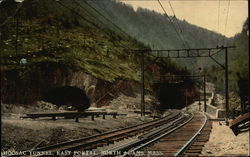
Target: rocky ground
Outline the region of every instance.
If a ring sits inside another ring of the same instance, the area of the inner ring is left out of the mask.
[[[237,136],[235,136],[231,129],[226,125],[224,121],[218,122],[214,121],[216,122],[213,122],[212,131],[210,135],[209,141],[207,142],[203,148],[201,156],[249,156],[249,132],[244,132],[240,134]],[[187,107],[187,110],[194,111],[199,111],[199,107],[198,102],[194,102],[191,106]],[[203,110],[203,102],[200,108],[201,110],[202,112]],[[215,118],[217,117],[214,117],[209,114],[207,114],[210,117]]]
[[[129,104],[137,103],[138,98],[132,98],[128,99],[124,96],[120,96],[118,99],[113,101],[111,106],[104,108],[108,111],[118,111],[118,113],[124,113],[128,116],[118,116],[115,120],[112,116],[108,116],[104,119],[101,117],[96,117],[94,121],[91,120],[91,117],[84,118],[80,118],[78,123],[75,122],[74,119],[59,119],[55,121],[48,119],[25,119],[19,118],[25,114],[23,113],[44,112],[61,112],[63,111],[52,105],[44,102],[37,102],[40,104],[31,106],[33,107],[22,105],[1,104],[2,111],[1,114],[2,117],[1,120],[2,127],[1,132],[1,151],[13,150],[17,151],[26,150],[33,148],[39,145],[39,147],[53,144],[78,138],[97,134],[119,128],[121,128],[137,124],[151,120],[152,118],[147,117],[142,120],[137,114],[126,109],[128,107],[123,103],[122,99],[126,99],[126,105]]]
[[[231,129],[227,126],[226,126],[224,122],[213,122],[213,128],[210,137],[209,141],[208,141],[203,149],[202,154],[202,156],[249,156],[249,132],[245,132],[240,134],[237,136],[234,135]]]
[[[40,143],[39,147],[49,145],[82,137],[98,134],[107,131],[136,124],[151,120],[151,118],[141,119],[138,115],[132,111],[137,109],[140,103],[139,95],[133,98],[121,95],[118,98],[113,100],[108,107],[104,107],[105,110],[110,111],[117,111],[120,113],[126,113],[128,116],[119,116],[115,119],[110,116],[106,116],[106,120],[101,117],[96,117],[93,122],[90,117],[80,119],[79,123],[75,123],[73,119],[59,119],[55,121],[48,119],[38,119],[34,120],[28,119],[23,119],[19,118],[25,113],[32,112],[50,112],[54,111],[61,112],[63,111],[52,105],[44,102],[39,102],[31,107],[23,105],[19,105],[1,104],[1,123],[2,127],[1,132],[1,151],[12,150],[18,151],[21,150],[27,150],[35,147]],[[211,135],[202,152],[202,156],[245,156],[249,155],[249,132],[242,133],[237,136],[235,136],[229,127],[224,124],[224,122],[213,122],[213,127]],[[187,108],[187,110],[200,110],[196,102],[194,105]],[[149,104],[153,101],[150,97],[146,97],[146,103]]]

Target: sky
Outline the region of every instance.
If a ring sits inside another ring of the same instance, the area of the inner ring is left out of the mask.
[[[184,19],[190,23],[219,33],[227,36],[228,37],[232,37],[237,33],[241,32],[243,24],[248,16],[248,0],[159,0],[162,4],[168,15],[173,15],[170,5],[171,4],[177,18],[182,20]],[[158,0],[118,0],[130,5],[132,5],[135,10],[139,7],[150,9],[160,13],[164,13],[164,12],[159,4]]]

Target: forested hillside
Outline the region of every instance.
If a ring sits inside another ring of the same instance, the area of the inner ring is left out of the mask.
[[[180,20],[175,17],[169,16],[169,18],[165,15],[152,11],[143,8],[139,8],[135,11],[131,6],[121,3],[118,3],[113,0],[104,0],[100,1],[80,1],[79,10],[83,8],[93,8],[103,15],[107,16],[115,23],[121,27],[123,31],[127,32],[132,37],[148,46],[152,49],[169,49],[192,48],[203,48],[214,47],[223,45],[227,45],[233,41],[220,34],[208,30],[191,24],[184,20]],[[209,59],[198,60],[196,59],[178,59],[174,61],[180,63],[182,67],[186,66],[190,71],[197,71],[197,66],[207,67],[214,63]],[[111,27],[114,31],[120,32],[117,28]],[[219,60],[223,59],[221,55],[216,56]]]
[[[179,20],[174,17],[168,17],[175,22],[171,23],[166,16],[146,9],[140,8],[135,11],[132,7],[113,0],[96,0],[91,1],[79,0],[26,0],[22,3],[15,3],[14,0],[3,0],[0,4],[0,10],[1,38],[0,42],[1,60],[1,70],[13,70],[17,72],[19,78],[30,79],[35,72],[37,76],[47,75],[39,72],[39,66],[54,64],[65,66],[77,70],[81,70],[98,78],[108,81],[113,81],[120,78],[125,78],[140,81],[140,54],[134,50],[151,48],[156,49],[195,48],[213,47],[224,44],[224,45],[233,44],[233,38],[229,39],[219,34],[191,24],[184,20]],[[223,77],[222,73],[214,76],[213,72],[219,70],[211,59],[202,60],[194,59],[186,60],[182,59],[169,61],[171,60],[157,60],[167,71],[175,73],[183,73],[184,65],[193,73],[197,72],[199,66],[208,67],[214,64],[211,71],[207,69],[207,74],[211,80],[221,84]],[[230,54],[230,68],[245,74],[241,69],[241,63],[247,64],[246,55],[249,46],[245,43],[248,37],[244,31],[235,37],[235,43],[237,47],[236,52]],[[224,60],[223,55],[218,55],[217,58],[222,64]],[[146,62],[150,63],[155,60],[151,57],[147,57]],[[24,59],[27,64],[20,64],[21,59]],[[150,73],[145,74],[150,77]],[[225,43],[221,43],[224,39]]]
[[[243,78],[247,78],[249,75],[249,33],[249,19],[247,19],[244,24],[241,33],[236,35],[234,38],[234,43],[236,46],[235,52],[231,52],[233,53],[231,58],[232,62],[230,65],[230,69],[231,68],[233,72],[239,72]]]
[[[214,47],[218,44],[221,45],[223,43],[217,43],[217,39],[223,39],[224,37],[214,32],[190,24],[185,21],[181,21],[174,17],[170,17],[174,23],[172,23],[163,15],[146,9],[140,8],[135,12],[132,7],[112,0],[91,1],[79,0],[67,1],[69,0],[55,1],[36,1],[26,0],[20,10],[20,35],[20,42],[19,53],[22,53],[22,44],[24,44],[21,40],[25,40],[27,36],[35,36],[34,33],[43,33],[49,26],[53,26],[53,38],[59,38],[60,32],[81,26],[85,23],[84,26],[92,27],[100,32],[105,32],[114,38],[122,38],[118,40],[126,40],[128,38],[134,38],[134,42],[138,41],[154,49],[191,48]],[[39,40],[39,44],[40,49],[47,49],[50,38],[42,36],[36,36],[36,39]],[[181,63],[190,69],[195,67],[197,64],[197,60],[181,60],[180,58]],[[14,28],[10,30],[8,28],[8,35],[12,35],[12,45],[9,40],[9,47],[14,46],[15,26],[15,21],[12,21],[12,25],[7,26]],[[6,11],[1,11],[7,15],[2,14],[0,18],[2,22],[5,18],[14,13],[16,4],[11,7],[7,6],[4,7],[13,8]],[[105,43],[99,43],[98,47],[112,51]],[[36,27],[38,23],[44,25],[37,28],[36,29],[40,31],[31,31],[32,26]],[[7,28],[3,28],[3,39],[7,39],[5,31]],[[211,62],[209,59],[204,61],[204,66]],[[61,40],[59,45],[64,45],[63,41]],[[35,20],[36,23],[31,20],[36,18],[40,18]],[[35,45],[36,40],[34,40],[32,45]],[[225,38],[226,43],[230,41]],[[120,54],[129,56],[129,51],[128,54]],[[130,47],[127,44],[125,47]],[[109,39],[111,40],[115,41],[115,39]],[[111,44],[118,44],[114,42]],[[70,46],[69,43],[65,45]]]
[[[17,3],[12,0],[5,0],[0,3],[0,10],[1,38],[0,42],[1,60],[1,97],[11,101],[21,103],[33,101],[38,99],[52,88],[68,85],[76,85],[83,90],[87,86],[92,94],[93,99],[98,99],[104,95],[119,84],[119,80],[123,80],[139,82],[140,76],[141,53],[135,50],[148,49],[147,46],[126,34],[119,31],[113,31],[114,25],[109,21],[103,19],[102,25],[98,20],[100,16],[87,13],[88,12],[97,13],[90,8],[84,10],[79,8],[81,5],[70,0],[57,1],[53,0],[26,0],[21,3]],[[154,74],[150,72],[163,73],[168,73],[172,75],[183,73],[182,69],[170,61],[156,60],[149,56],[144,56],[148,66],[155,67],[145,71],[146,79]],[[97,95],[93,94],[95,87]],[[149,89],[149,84],[146,84],[146,88]],[[85,85],[83,79],[87,82]],[[118,92],[114,91],[115,95]]]
[[[134,55],[138,55],[132,49],[141,49],[145,45],[154,48],[182,48],[183,44],[176,34],[172,25],[163,15],[144,9],[140,9],[135,11],[129,6],[122,3],[118,3],[112,0],[93,1],[75,0],[71,1],[67,0],[58,1],[50,0],[26,0],[21,4],[16,3],[11,0],[6,0],[1,3],[1,14],[0,19],[3,26],[1,26],[2,33],[1,38],[1,56],[4,60],[5,64],[15,63],[23,57],[28,59],[28,63],[37,62],[54,62],[67,65],[78,69],[82,69],[98,77],[103,77],[107,80],[113,80],[123,74],[116,74],[111,70],[104,70],[108,67],[113,68],[114,63],[120,66],[125,77],[128,77],[127,73],[132,75],[130,77],[135,79],[137,72],[125,71],[131,69],[126,65],[132,65],[129,67],[134,67],[132,60],[138,61]],[[179,21],[186,44],[193,48],[196,47],[202,47],[215,46],[218,34],[189,24],[184,21]],[[6,18],[16,13],[19,6],[18,16],[19,20],[18,37],[18,43],[16,48],[16,16],[10,19]],[[192,60],[193,66],[195,66],[196,60]],[[95,66],[104,67],[98,70]],[[191,63],[183,61],[182,63]],[[204,38],[208,40],[200,40]],[[117,61],[112,58],[117,58]],[[136,68],[131,68],[132,71]]]
[[[201,47],[213,47],[217,45],[217,38],[222,39],[224,36],[197,26],[190,24],[184,20],[183,21],[171,16],[169,18],[173,21],[173,25],[166,16],[159,13],[142,8],[138,8],[135,12],[131,6],[121,3],[117,3],[113,0],[104,0],[100,1],[82,1],[82,5],[90,5],[94,8],[99,9],[102,14],[107,16],[120,26],[125,31],[138,40],[151,47],[157,49],[164,49],[185,48],[181,40],[178,36],[175,30],[176,29],[180,35],[182,34],[186,47],[194,48]]]
[[[249,33],[248,35],[249,27],[249,23],[248,18],[243,25],[241,33],[238,34],[233,37],[233,43],[236,47],[236,48],[229,51],[229,90],[233,92],[238,92],[238,86],[237,82],[239,79],[236,73],[239,73],[242,79],[250,80],[249,79]],[[220,67],[212,66],[208,68],[207,73],[211,81],[215,82],[219,90],[223,91],[224,85],[224,71]],[[221,63],[224,63],[223,57],[222,59]]]
[[[229,50],[229,83],[230,91],[236,92],[238,88],[237,85],[237,79],[236,72],[240,73],[242,77],[247,78],[249,74],[248,67],[249,62],[248,58],[249,54],[248,43],[248,37],[247,33],[248,29],[248,18],[243,27],[242,32],[231,38],[228,38],[218,33],[190,24],[184,20],[180,20],[175,17],[168,16],[173,23],[171,23],[167,17],[159,13],[142,8],[139,8],[135,11],[132,7],[122,3],[117,3],[112,0],[107,0],[105,1],[92,1],[82,2],[82,5],[92,6],[96,9],[100,9],[100,11],[103,15],[107,16],[120,26],[126,32],[139,41],[143,43],[152,49],[169,49],[192,48],[206,48],[220,46],[236,46],[236,48]],[[204,68],[204,72],[208,75],[208,81],[215,82],[219,92],[224,92],[224,70],[210,58],[194,59],[176,59],[175,62],[182,66],[187,67],[191,73],[197,73],[199,67]],[[222,64],[224,64],[224,53],[223,51],[213,57]],[[181,38],[176,34],[180,34]],[[174,30],[178,30],[178,33]]]
[[[53,0],[27,0],[23,2],[18,14],[19,19],[18,34],[18,43],[16,48],[16,18],[7,19],[7,17],[12,15],[18,7],[18,3],[16,3],[11,0],[6,0],[1,3],[1,11],[0,20],[3,24],[5,19],[9,21],[1,27],[1,64],[3,64],[2,68],[13,69],[20,71],[20,75],[26,75],[25,71],[36,71],[37,69],[32,65],[36,65],[48,63],[53,63],[67,66],[77,70],[82,70],[94,76],[108,81],[112,81],[116,78],[123,77],[138,80],[139,78],[136,68],[139,61],[132,49],[139,49],[140,46],[145,47],[141,44],[125,36],[115,34],[108,28],[102,28],[86,18],[89,18],[73,10],[77,4],[71,4],[71,1],[65,1],[57,2]],[[19,64],[21,58],[27,59],[27,64],[25,68]]]

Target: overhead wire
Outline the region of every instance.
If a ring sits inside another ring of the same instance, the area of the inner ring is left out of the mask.
[[[83,0],[84,3],[99,15],[105,20],[113,25],[113,27],[114,27],[124,35],[128,38],[130,38],[130,35],[126,32],[121,29],[123,28],[121,28],[116,24],[109,19],[109,18],[104,15],[94,7],[90,4],[85,1],[87,0]],[[81,6],[83,5],[78,2],[76,1],[78,0],[74,0],[74,2],[84,10],[87,11],[85,7]],[[134,51],[134,50],[127,46],[119,45],[119,46],[124,48],[127,49]],[[109,25],[102,23],[108,28],[110,27]],[[100,19],[96,18],[93,14],[93,18],[98,20]]]
[[[126,36],[130,37],[130,35],[121,29],[118,25],[113,22],[108,18],[100,12],[94,7],[88,3],[84,0],[82,1],[93,10],[99,15],[107,21],[109,22],[116,28],[121,32],[125,34]],[[101,20],[97,18],[92,14],[85,9],[87,8],[85,8],[78,2],[76,1],[78,0],[74,0],[74,2],[84,10],[95,19],[102,23],[102,24],[107,25],[105,24],[101,21]],[[103,99],[107,94],[104,94],[101,98],[96,101],[96,103],[97,103]],[[118,45],[126,49],[128,49],[133,50],[129,47],[126,47],[122,45]],[[107,91],[105,92],[108,93],[115,89],[116,88],[112,88]],[[120,86],[119,84],[118,86]]]
[[[87,9],[83,7],[80,3],[75,0],[73,0],[75,4],[76,2],[77,6],[78,6],[84,10],[87,14],[95,20],[96,20],[103,25],[105,25],[105,23],[99,19],[97,18],[91,13],[87,10],[85,10]]]
[[[183,29],[182,29],[178,20],[176,17],[176,15],[173,7],[172,6],[171,2],[169,1],[171,0],[168,0],[169,5],[173,13],[174,17],[174,19],[175,19],[177,24],[179,28],[183,39],[188,48],[190,48],[190,46],[186,40],[185,39],[183,35]]]
[[[112,24],[115,28],[126,36],[128,37],[126,38],[131,38],[130,34],[125,31],[119,26],[115,23],[102,13],[96,8],[90,4],[85,0],[83,0],[85,4],[95,11],[96,13],[102,17],[107,21]],[[131,49],[131,48],[127,46],[119,45],[120,46],[126,49],[128,49],[132,51],[138,51],[142,52],[142,50],[140,49]],[[81,5],[79,2],[78,5]],[[82,9],[85,9],[83,6]],[[107,27],[109,27],[108,25]],[[147,48],[146,50],[148,50]]]
[[[108,34],[110,33],[102,29],[101,28],[99,25],[93,22],[86,18],[78,12],[71,7],[69,7],[65,5],[58,0],[55,1],[59,3],[57,4],[59,4],[69,10],[73,12],[72,13],[76,14],[78,16],[84,20],[85,21],[91,24],[98,29],[103,31],[107,34]],[[125,47],[121,45],[118,46],[120,46],[127,49],[131,49],[129,47]],[[91,14],[93,18],[98,19],[94,17],[93,14]],[[84,8],[82,7],[82,9],[86,9]],[[99,22],[101,22],[100,20]],[[102,24],[104,24],[103,22]]]
[[[164,12],[166,17],[167,17],[171,24],[171,25],[174,29],[177,35],[181,41],[185,49],[186,47],[186,45],[184,41],[181,37],[179,33],[176,28],[171,19],[168,15],[160,0],[157,0],[159,4]]]
[[[105,19],[105,20],[109,22],[116,28],[120,31],[125,35],[129,37],[131,36],[126,32],[119,26],[112,21],[104,15],[94,7],[91,5],[85,0],[82,1],[91,8],[99,15]]]
[[[100,26],[99,26],[95,23],[89,20],[79,13],[72,8],[65,5],[58,0],[56,0],[57,3],[69,10],[73,12],[71,13],[73,13],[80,17],[85,21],[91,24],[95,27],[99,29],[100,29]]]
[[[125,32],[118,26],[109,19],[106,17],[100,12],[95,8],[88,3],[89,2],[84,1],[84,3],[88,5],[90,7],[95,11],[106,20],[111,23],[119,30],[125,34],[128,34]],[[160,4],[167,17],[169,18],[169,20],[174,27],[175,30],[177,34],[182,41],[185,48],[185,40],[184,42],[180,35],[176,29],[176,28],[173,23],[169,16],[167,14],[164,8],[160,2],[159,0],[158,1]],[[168,1],[170,5],[172,11],[174,15],[174,17],[176,17],[175,14],[174,10],[170,2],[171,1]],[[180,23],[177,23],[179,28],[182,34],[182,32],[183,32],[179,24]],[[219,24],[218,22],[218,26],[219,28]],[[219,17],[218,20],[219,22]],[[130,36],[129,34],[128,36]]]
[[[170,0],[168,0],[168,3],[171,9],[174,16],[174,18],[180,31],[180,34],[184,41],[187,46],[187,48],[190,48],[190,46],[186,40],[185,39],[183,33],[184,32],[180,25],[180,24],[177,18],[176,19],[176,15],[173,7]],[[191,62],[192,65],[195,65],[193,64],[195,63]]]
[[[186,40],[185,39],[183,35],[183,30],[180,25],[178,19],[177,20],[176,15],[173,7],[170,1],[171,0],[168,0],[168,3],[174,16],[173,20],[174,18],[180,31],[180,35],[187,47],[188,48],[190,48],[190,46]],[[191,64],[194,66],[195,66],[193,62],[191,60]]]
[[[218,14],[217,27],[217,32],[219,33],[219,27],[220,23],[219,25],[220,17],[220,0],[218,0]],[[217,36],[217,46],[219,46],[219,35],[218,33]]]
[[[181,33],[184,31],[182,30],[178,21],[176,17],[176,15],[173,7],[172,6],[171,2],[169,1],[171,0],[168,0],[168,3],[171,9],[174,16],[174,18],[177,22],[178,27],[179,27]]]
[[[89,4],[89,3],[84,0],[82,1],[85,3],[95,11],[102,17],[109,22],[119,30],[125,34],[129,36],[131,35],[128,34],[124,31],[117,25],[105,16],[95,8]],[[89,23],[90,23],[96,27],[98,28],[101,26],[95,25],[97,24],[89,20],[76,11],[74,9],[67,6],[66,6],[59,1],[57,1],[59,4],[66,8],[71,10],[72,12],[76,14]],[[171,23],[174,28],[174,29],[178,36],[181,40],[185,48],[186,46],[185,41],[182,39],[171,19],[168,15],[161,2],[159,1],[161,0],[158,0],[158,2],[165,13],[167,17]],[[175,14],[174,9],[171,4],[169,0],[168,0],[169,4],[174,15],[175,18]],[[230,2],[229,0],[228,7],[227,18],[228,20],[228,15]],[[179,28],[181,32],[183,32],[179,24],[178,22],[178,24]],[[226,28],[227,22],[226,20],[226,23],[225,28]],[[78,6],[82,7],[81,5]],[[101,22],[101,20],[98,21]],[[77,0],[73,0],[75,1]],[[83,7],[82,9],[84,9]],[[96,17],[95,19],[97,19]],[[226,31],[226,29],[224,30]]]
[[[109,22],[114,26],[120,31],[129,37],[131,36],[121,28],[119,27],[121,26],[119,26],[112,21],[104,15],[94,7],[86,1],[84,0],[84,3],[90,7],[91,8],[102,17]],[[150,56],[150,53],[145,53],[149,56]],[[127,47],[128,48],[131,50],[131,48]],[[143,52],[145,51],[140,51]]]
[[[74,13],[82,18],[86,21],[90,23],[96,27],[101,30],[98,26],[99,25],[97,25],[93,22],[85,18],[79,13],[75,11],[75,10],[70,7],[68,7],[62,4],[63,3],[58,3],[60,4],[68,9],[69,9]],[[123,44],[116,45],[118,44],[114,43],[115,46],[121,47],[123,48],[132,51],[129,53],[133,52],[143,52],[145,51],[141,51],[140,49],[132,49],[131,47],[122,45]],[[103,31],[107,34],[110,35],[110,32],[108,32],[104,30],[101,31]],[[124,33],[129,37],[131,36],[125,32],[122,33]],[[86,12],[86,7],[85,9],[82,5],[82,10],[83,8]],[[138,55],[139,54],[135,53],[134,55]],[[106,17],[105,19],[107,20],[108,18]],[[149,53],[145,53],[148,55],[149,55]],[[95,17],[92,18],[96,19]],[[120,26],[115,25],[118,27]],[[81,5],[79,4],[78,4],[79,6]],[[114,24],[113,21],[112,23]],[[148,50],[147,48],[146,50]]]

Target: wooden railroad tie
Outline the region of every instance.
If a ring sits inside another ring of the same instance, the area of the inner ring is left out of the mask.
[[[212,121],[208,121],[205,127],[201,133],[199,136],[198,134],[198,136],[194,142],[188,149],[184,154],[187,156],[199,156],[201,153],[204,146],[209,139],[211,130],[212,130]]]

